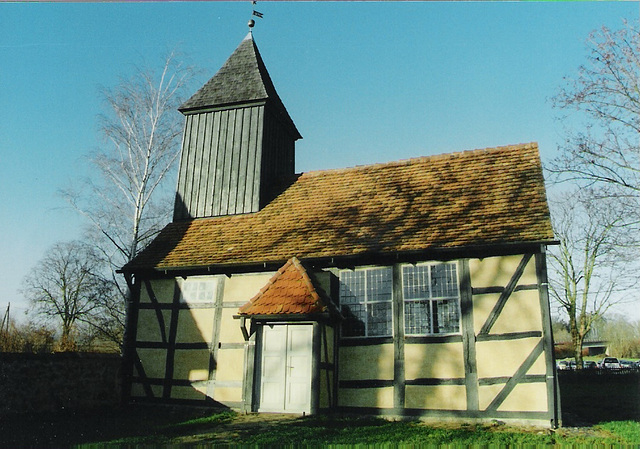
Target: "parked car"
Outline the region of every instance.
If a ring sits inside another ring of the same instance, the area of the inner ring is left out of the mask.
[[[622,368],[622,366],[617,358],[613,357],[606,357],[600,361],[599,366],[602,369],[618,369]]]
[[[589,360],[587,361],[583,361],[583,368],[586,369],[594,369],[598,368],[597,363],[594,361]]]
[[[621,360],[619,361],[622,368],[631,369],[635,368],[635,365],[633,361],[627,360]]]
[[[557,369],[560,370],[570,370],[571,368],[569,362],[570,361],[560,360],[557,364]]]

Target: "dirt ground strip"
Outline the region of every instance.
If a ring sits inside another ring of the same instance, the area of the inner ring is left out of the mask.
[[[304,419],[300,415],[282,414],[264,414],[251,413],[249,414],[238,414],[229,422],[216,426],[215,430],[211,432],[196,433],[192,435],[177,437],[172,441],[176,443],[233,443],[245,435],[252,435],[270,431],[275,426],[286,425]],[[602,431],[591,427],[563,427],[556,429],[520,426],[513,426],[502,423],[484,424],[483,429],[494,431],[502,431],[525,432],[539,434],[555,435],[563,437],[604,437],[609,436]],[[432,427],[447,428],[452,429],[471,426],[469,424],[449,422],[440,423],[428,422],[423,424]]]
[[[173,440],[177,443],[215,442],[216,443],[232,443],[238,439],[241,435],[248,434],[255,434],[263,432],[267,432],[274,426],[291,423],[301,419],[300,415],[282,414],[249,413],[249,414],[237,414],[230,422],[218,425],[213,432],[209,432],[180,437]]]

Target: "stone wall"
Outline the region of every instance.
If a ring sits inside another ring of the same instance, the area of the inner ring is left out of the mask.
[[[48,411],[64,409],[77,409],[120,404],[120,376],[121,356],[114,354],[73,353],[29,354],[0,353],[0,414]]]

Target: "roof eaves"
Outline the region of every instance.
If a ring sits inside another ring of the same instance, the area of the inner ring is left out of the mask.
[[[320,267],[347,266],[356,266],[364,260],[383,263],[389,263],[393,260],[402,261],[411,260],[452,259],[459,258],[465,255],[474,254],[486,256],[496,254],[506,254],[522,248],[533,248],[541,245],[552,246],[559,245],[560,241],[554,238],[538,240],[527,240],[508,242],[491,242],[474,245],[469,245],[445,247],[435,247],[413,250],[391,251],[371,251],[354,254],[314,257],[306,257],[302,259],[306,263]],[[253,261],[236,263],[192,265],[157,267],[131,267],[126,265],[116,272],[121,273],[161,273],[167,275],[171,274],[177,276],[184,273],[196,274],[223,274],[227,275],[260,271],[276,271],[287,261],[280,259],[275,259],[268,261]]]
[[[182,114],[187,115],[198,113],[214,112],[233,108],[236,109],[246,108],[265,105],[269,97],[265,97],[256,99],[222,103],[209,106],[197,106],[182,108],[182,106],[179,110]]]

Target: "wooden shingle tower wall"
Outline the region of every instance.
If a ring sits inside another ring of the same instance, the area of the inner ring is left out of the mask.
[[[249,33],[217,73],[198,91],[179,108],[186,118],[174,213],[174,221],[197,218],[257,212],[294,180],[295,141],[302,138],[277,94],[251,33]]]

